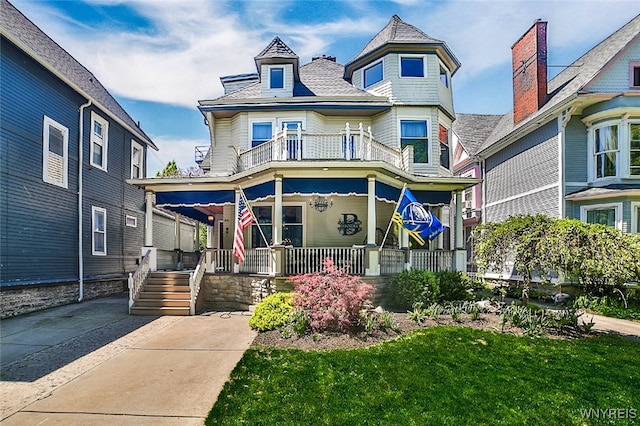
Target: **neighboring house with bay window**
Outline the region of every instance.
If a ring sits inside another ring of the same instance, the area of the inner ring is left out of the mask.
[[[0,293],[2,297],[2,317],[125,291],[128,273],[136,270],[144,235],[144,191],[125,180],[145,178],[147,148],[157,149],[151,140],[91,73],[6,0],[0,0],[1,61],[0,109],[2,113],[0,124],[0,175],[2,191],[0,197]]]
[[[589,223],[601,223],[632,233],[640,233],[640,16],[637,16],[564,69],[547,82],[547,23],[539,20],[512,46],[514,109],[499,120],[485,140],[470,150],[473,161],[481,166],[481,176],[484,180],[481,193],[483,222],[500,221],[514,215],[543,213],[553,217],[576,218]],[[468,118],[453,126],[463,134],[473,133],[475,125]]]
[[[255,58],[256,72],[221,77],[226,94],[216,99],[200,101],[199,105],[212,139],[205,155],[199,148],[198,160],[205,173],[199,177],[163,179],[141,179],[130,181],[147,189],[148,207],[155,205],[209,224],[210,259],[206,261],[210,272],[232,272],[234,260],[231,256],[239,198],[244,194],[255,219],[242,234],[247,260],[235,266],[236,271],[284,276],[319,270],[323,259],[331,256],[338,265],[350,265],[350,273],[366,276],[392,275],[412,266],[434,269],[466,269],[460,211],[453,213],[454,199],[461,199],[463,191],[480,180],[452,175],[451,130],[455,116],[451,79],[461,65],[447,44],[394,16],[385,27],[368,42],[357,56],[343,65],[334,58],[323,54],[302,65],[297,54],[277,36]],[[443,235],[421,247],[412,242],[405,231],[389,224],[403,187],[408,188],[419,201],[451,228],[450,239]]]

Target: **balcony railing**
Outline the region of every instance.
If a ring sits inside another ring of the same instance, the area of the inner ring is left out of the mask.
[[[408,170],[409,161],[400,149],[392,148],[377,141],[373,137],[370,126],[366,131],[361,122],[357,130],[351,129],[348,122],[344,129],[337,133],[316,134],[304,132],[300,127],[294,130],[284,129],[276,134],[273,139],[238,154],[238,172],[244,171],[272,161],[302,161],[306,160],[345,161],[357,160],[362,161],[382,161],[401,169]]]

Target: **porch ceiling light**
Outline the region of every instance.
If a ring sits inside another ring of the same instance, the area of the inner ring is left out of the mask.
[[[333,201],[332,200],[322,196],[317,196],[314,198],[310,199],[309,204],[310,207],[312,207],[319,212],[323,212],[325,211],[333,205]]]

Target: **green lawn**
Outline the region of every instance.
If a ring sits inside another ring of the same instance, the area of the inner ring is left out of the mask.
[[[609,336],[569,340],[541,338],[534,339],[495,332],[484,332],[470,328],[441,326],[421,330],[376,347],[348,351],[306,352],[297,350],[249,349],[237,366],[210,413],[206,424],[250,424],[278,425],[295,424],[356,425],[367,424],[402,425],[499,425],[529,425],[640,424],[640,343]],[[631,420],[609,419],[589,420],[581,417],[581,410],[627,409],[617,416],[637,417]]]

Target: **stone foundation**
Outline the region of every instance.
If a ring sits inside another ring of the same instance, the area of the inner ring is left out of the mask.
[[[5,318],[77,302],[79,295],[79,282],[67,282],[69,283],[40,284],[9,286],[0,287],[0,318]],[[128,293],[127,277],[97,280],[84,280],[84,300],[88,300],[103,297]]]

